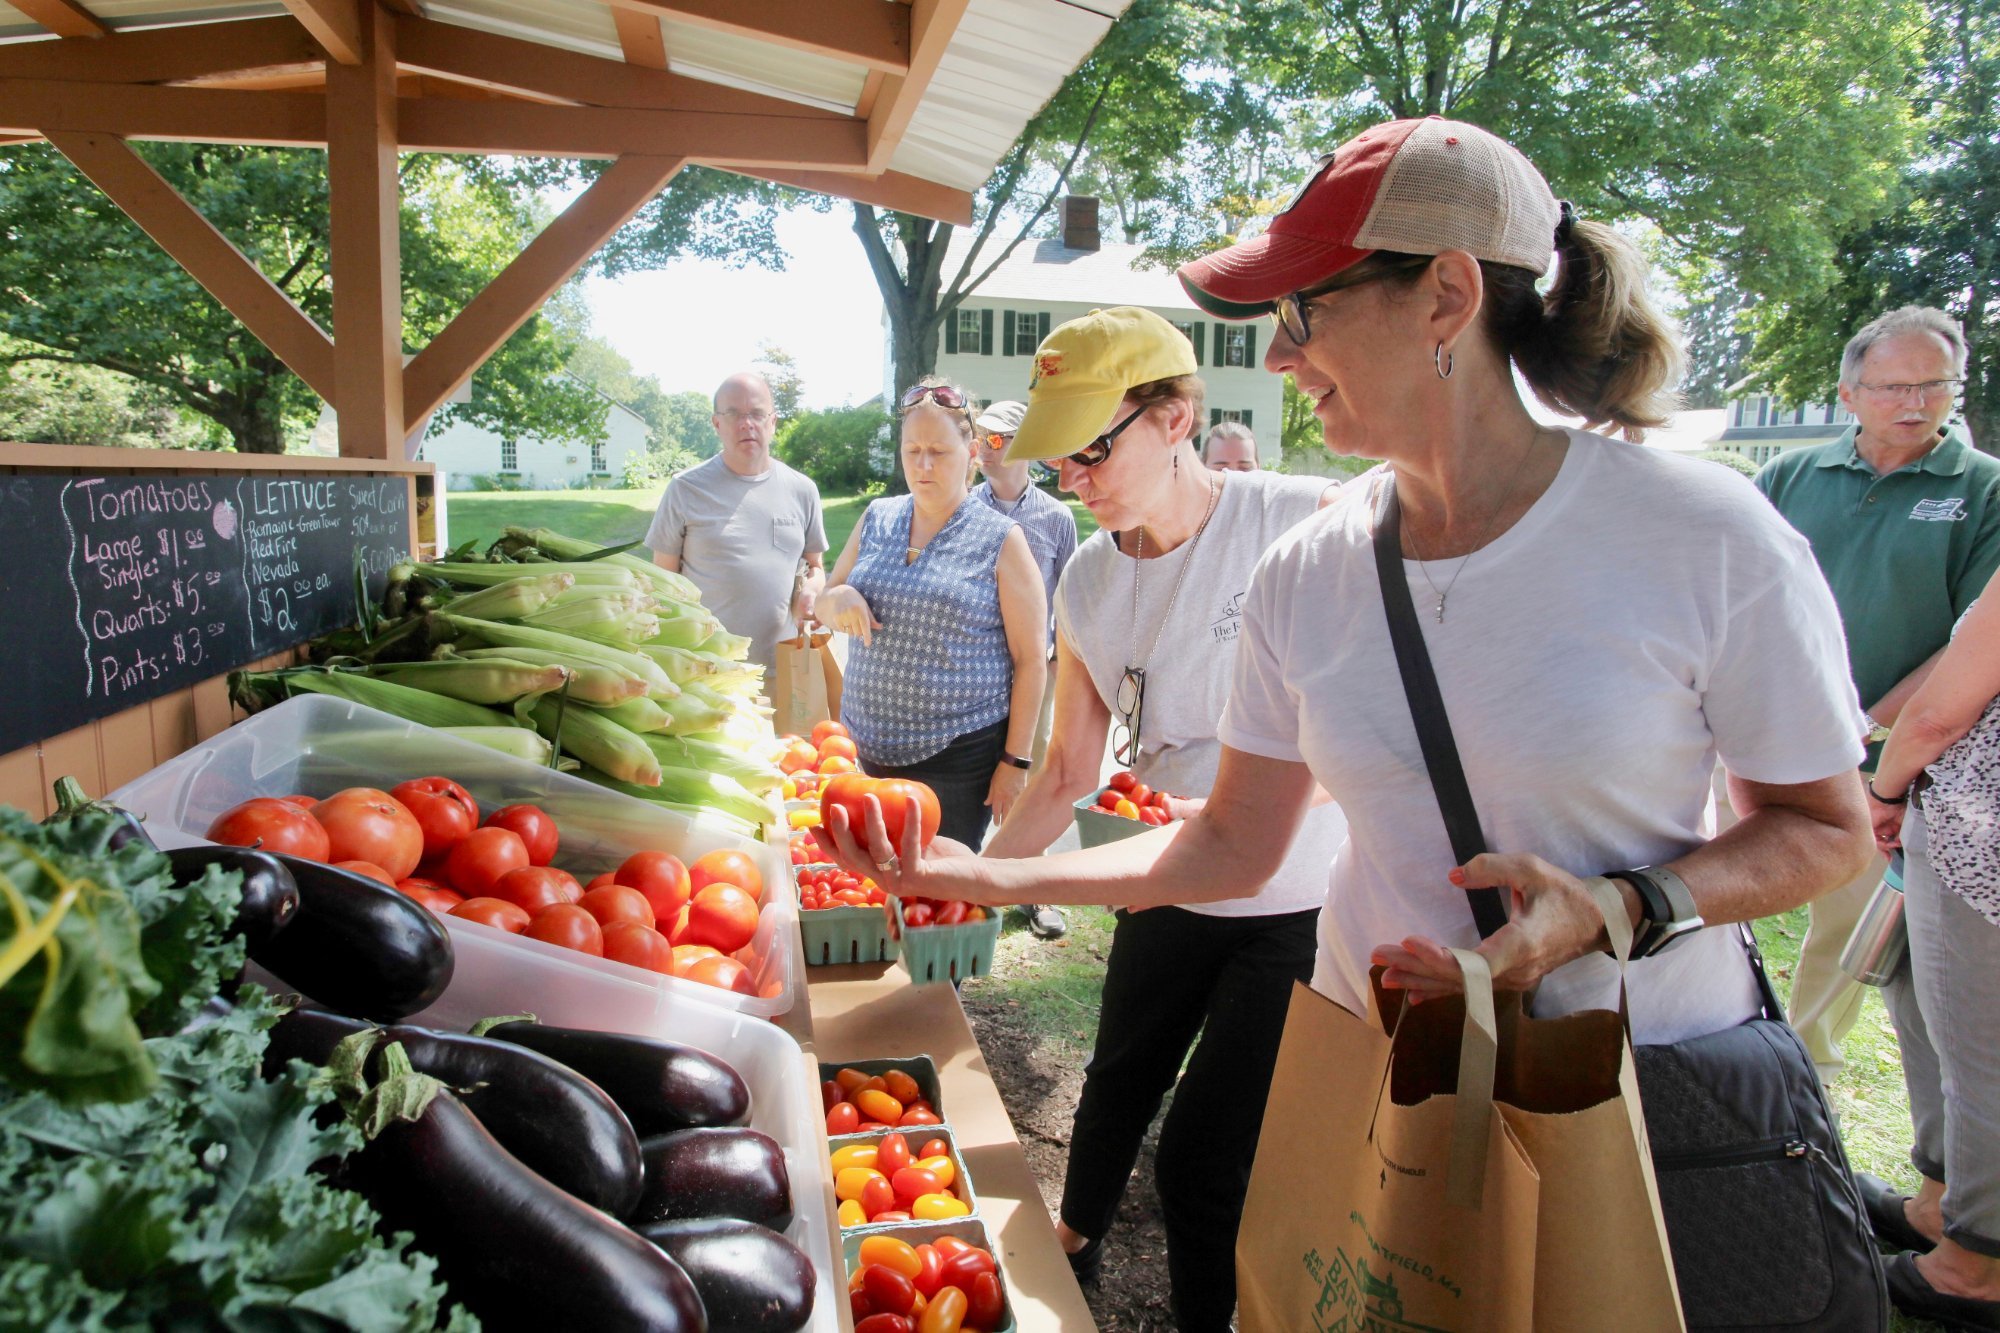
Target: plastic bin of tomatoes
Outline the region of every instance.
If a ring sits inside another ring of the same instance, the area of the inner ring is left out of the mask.
[[[949,1128],[938,1125],[834,1139],[829,1151],[829,1165],[838,1202],[838,1222],[843,1231],[866,1227],[949,1220],[977,1215],[977,1199]]]
[[[974,1219],[912,1225],[879,1232],[848,1233],[844,1242],[849,1297],[857,1333],[959,1333],[1013,1333],[1016,1327],[995,1248],[984,1226]]]
[[[1128,770],[1112,774],[1106,786],[1088,798],[1074,803],[1075,823],[1081,845],[1087,847],[1100,845],[1140,834],[1148,828],[1174,822],[1165,805],[1171,794],[1156,791],[1141,783]]]
[[[925,1127],[943,1124],[943,1107],[935,1064],[928,1056],[820,1063],[822,1105],[825,1109],[827,1135],[832,1138],[859,1133],[879,1133],[898,1128],[920,1133]]]
[[[794,870],[800,892],[800,929],[807,966],[890,961],[899,956],[900,944],[889,937],[886,894],[870,880],[859,878],[835,865],[820,863],[797,866]]]

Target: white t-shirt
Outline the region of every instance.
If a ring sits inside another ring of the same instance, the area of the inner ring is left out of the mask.
[[[1087,667],[1100,698],[1116,720],[1118,686],[1127,665],[1142,665],[1147,673],[1141,721],[1141,757],[1134,774],[1146,785],[1181,796],[1207,796],[1213,786],[1222,753],[1215,731],[1227,700],[1239,641],[1241,603],[1259,558],[1285,531],[1313,514],[1328,481],[1261,472],[1228,474],[1200,543],[1185,542],[1167,555],[1142,561],[1120,552],[1108,532],[1100,531],[1083,543],[1066,568],[1055,596],[1059,628]],[[1338,806],[1326,804],[1311,809],[1282,867],[1254,896],[1184,906],[1188,911],[1219,916],[1271,915],[1317,909],[1325,898],[1325,866],[1347,831]],[[1133,646],[1135,578],[1138,592],[1137,645]],[[1171,593],[1184,567],[1188,571],[1177,599]]]
[[[1428,571],[1439,587],[1456,577],[1443,624],[1417,561],[1405,571],[1488,845],[1496,851],[1532,853],[1578,876],[1673,860],[1709,837],[1710,779],[1716,760],[1749,781],[1794,785],[1851,771],[1861,762],[1860,719],[1837,610],[1808,546],[1746,480],[1719,466],[1575,431],[1554,484],[1515,526],[1468,561],[1434,561]],[[1261,562],[1244,609],[1244,642],[1221,739],[1266,758],[1304,762],[1346,811],[1351,833],[1333,863],[1313,986],[1356,1012],[1365,1012],[1370,949],[1414,935],[1465,948],[1479,939],[1465,895],[1445,878],[1454,862],[1395,663],[1374,563],[1369,485],[1353,484],[1350,496],[1286,536]],[[1755,1014],[1755,987],[1734,930],[1712,929],[1630,969],[1629,992],[1635,1041],[1669,1042],[1727,1027]],[[1572,961],[1543,980],[1534,1011],[1544,1015],[1615,1005],[1615,964],[1603,955]]]

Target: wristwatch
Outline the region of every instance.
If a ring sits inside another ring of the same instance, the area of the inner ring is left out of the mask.
[[[1642,901],[1642,917],[1636,928],[1631,957],[1635,960],[1663,952],[1702,929],[1705,923],[1697,910],[1690,890],[1680,876],[1660,865],[1608,872],[1609,878],[1621,880],[1631,885]]]
[[[1024,770],[1032,769],[1032,760],[1014,755],[1003,750],[1000,758],[1002,763]]]

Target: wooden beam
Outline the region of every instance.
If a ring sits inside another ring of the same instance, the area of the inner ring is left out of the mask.
[[[660,191],[683,165],[683,158],[629,155],[621,157],[559,215],[422,350],[404,371],[403,423],[406,435],[414,432],[486,358],[492,355],[621,226]]]
[[[887,76],[880,71],[871,71],[866,78],[854,108],[854,115],[865,120],[870,116],[881,92]]]
[[[871,174],[885,171],[969,6],[970,0],[913,0],[910,8],[911,38],[909,67],[904,74],[891,73],[868,114],[867,169]]]
[[[669,67],[661,22],[657,16],[621,8],[614,8],[612,15],[625,61],[631,65],[663,71]]]
[[[101,38],[109,32],[109,28],[75,0],[8,0],[11,4],[28,18],[60,36],[68,38]]]
[[[284,0],[285,6],[336,62],[346,65],[357,65],[363,62],[364,49],[361,24],[361,7],[372,7],[374,0]]]
[[[334,348],[325,331],[146,162],[115,136],[55,131],[49,141],[188,271],[197,281],[318,394],[331,401],[335,389]]]
[[[358,11],[362,58],[357,65],[329,65],[326,106],[337,391],[332,402],[338,415],[340,454],[345,457],[403,458],[401,273],[400,269],[395,22],[369,2]]]
[[[661,111],[698,111],[847,120],[842,114],[643,67],[562,50],[539,43],[425,20],[401,20],[398,24],[398,58],[400,67],[575,104]]]
[[[973,199],[971,193],[902,173],[889,172],[876,176],[829,171],[795,170],[734,165],[719,168],[739,174],[964,226],[972,225]]]
[[[0,78],[0,130],[38,134],[51,130],[109,133],[120,137],[277,145],[313,145],[326,143],[326,99],[310,94],[126,85],[113,90],[88,82]]]
[[[863,122],[842,118],[755,116],[500,103],[470,103],[423,99],[402,108],[400,138],[406,151],[419,151],[615,157],[627,152],[786,168],[861,168],[865,160]]]
[[[909,69],[912,52],[912,10],[890,0],[607,0],[613,6],[703,28],[745,37],[894,73]]]
[[[114,83],[153,83],[195,79],[222,73],[317,62],[325,56],[295,21],[282,17],[117,33],[94,42],[33,42],[0,44],[0,77]]]

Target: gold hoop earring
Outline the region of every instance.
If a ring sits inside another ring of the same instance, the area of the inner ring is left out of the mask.
[[[1439,379],[1449,379],[1455,367],[1455,353],[1447,351],[1440,340],[1434,351],[1434,365]]]

